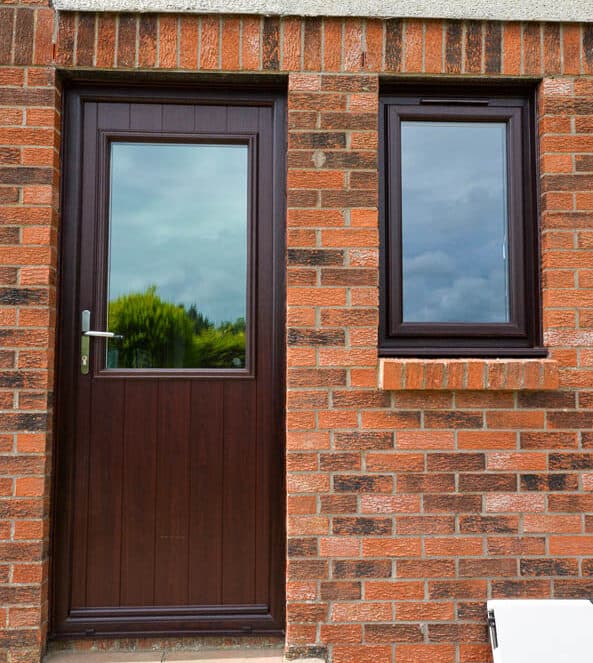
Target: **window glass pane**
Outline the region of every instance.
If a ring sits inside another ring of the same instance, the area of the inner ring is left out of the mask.
[[[501,323],[509,320],[506,146],[506,123],[403,121],[401,125],[403,315],[404,322],[434,322]]]
[[[110,224],[110,250],[108,288],[108,329],[123,338],[109,341],[107,351],[107,368],[240,368],[245,366],[247,281],[247,217],[248,149],[246,145],[149,143],[115,142],[111,149]]]

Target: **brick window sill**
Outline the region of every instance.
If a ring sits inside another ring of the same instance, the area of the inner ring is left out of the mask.
[[[559,388],[559,379],[558,362],[550,359],[390,359],[380,359],[379,374],[379,388],[385,390],[477,390],[490,391],[513,390],[554,390]]]

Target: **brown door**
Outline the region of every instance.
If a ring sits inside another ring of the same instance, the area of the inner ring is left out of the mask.
[[[189,89],[77,88],[68,92],[66,103],[60,340],[59,353],[57,472],[53,542],[53,635],[67,635],[279,632],[283,624],[283,312],[282,162],[280,150],[284,118],[283,100],[276,94],[198,92]]]

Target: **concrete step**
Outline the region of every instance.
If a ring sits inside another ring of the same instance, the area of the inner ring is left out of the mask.
[[[283,655],[280,649],[224,649],[222,650],[214,650],[192,651],[182,650],[174,651],[164,650],[136,652],[56,652],[48,654],[44,659],[44,663],[138,663],[171,662],[175,661],[189,663],[283,663]]]

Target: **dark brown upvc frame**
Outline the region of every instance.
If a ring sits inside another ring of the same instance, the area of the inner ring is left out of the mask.
[[[73,498],[74,423],[69,409],[78,401],[73,377],[79,373],[78,360],[73,348],[78,348],[80,333],[78,298],[80,257],[78,223],[79,209],[82,204],[80,172],[82,136],[80,132],[82,108],[85,101],[122,101],[138,103],[199,103],[272,107],[274,117],[274,150],[272,200],[274,227],[273,253],[275,270],[268,279],[273,296],[269,313],[273,322],[273,343],[268,351],[277,372],[277,385],[270,407],[280,423],[284,421],[285,363],[284,331],[285,327],[285,207],[284,190],[285,186],[286,82],[283,77],[270,76],[260,77],[166,77],[157,81],[106,75],[87,77],[86,73],[63,72],[65,81],[62,204],[64,211],[60,245],[61,267],[58,333],[57,362],[62,379],[58,380],[56,401],[54,457],[55,475],[52,496],[50,575],[50,638],[113,637],[178,637],[182,635],[234,635],[256,634],[276,636],[283,633],[285,620],[285,517],[274,517],[270,523],[273,554],[268,581],[271,588],[270,605],[225,605],[218,608],[194,606],[160,608],[68,609],[71,555],[69,537],[73,524],[60,505]],[[140,378],[149,379],[159,376],[186,378],[188,373],[214,381],[231,376],[235,380],[253,380],[248,367],[244,370],[210,372],[198,369],[145,373]],[[286,479],[282,470],[284,442],[283,425],[276,428],[278,450],[270,470],[276,479],[273,488],[277,504],[282,505]],[[103,345],[97,345],[95,379],[104,376]],[[251,165],[258,146],[249,133],[236,139],[251,147]],[[107,178],[106,170],[97,189],[104,209]],[[109,136],[104,136],[104,142],[98,141],[97,149],[106,149]],[[103,233],[107,231],[105,208],[101,216]],[[60,615],[68,616],[58,629]],[[105,322],[105,310],[101,310],[101,322]],[[205,134],[198,137],[206,140],[213,137]],[[59,572],[64,583],[55,580]]]
[[[253,379],[255,375],[254,364],[256,345],[254,284],[256,279],[254,257],[257,243],[254,204],[257,199],[256,179],[254,175],[257,171],[257,135],[248,132],[241,134],[186,134],[182,132],[156,134],[138,131],[101,131],[98,144],[105,170],[99,174],[99,233],[108,247],[111,224],[110,214],[111,146],[117,143],[173,143],[189,145],[244,145],[248,151],[247,217],[246,346],[246,362],[244,368],[177,368],[173,369],[153,368],[146,369],[138,368],[106,368],[106,342],[100,338],[95,344],[96,350],[91,358],[94,379],[110,379],[117,375],[129,379],[141,379],[164,376],[185,379],[189,376],[217,379],[231,377],[235,379]],[[103,258],[105,278],[97,282],[95,324],[101,329],[107,329],[108,260],[106,254]]]
[[[453,87],[429,88],[425,85],[397,89],[399,94],[383,94],[380,105],[381,243],[381,311],[379,348],[381,356],[458,357],[470,356],[489,357],[539,357],[547,355],[541,345],[541,331],[539,285],[539,241],[536,186],[535,105],[534,90],[530,88]],[[509,268],[510,315],[508,323],[411,323],[403,321],[402,302],[402,226],[400,137],[402,120],[489,122],[504,122],[507,126],[507,144]]]

